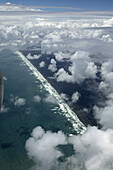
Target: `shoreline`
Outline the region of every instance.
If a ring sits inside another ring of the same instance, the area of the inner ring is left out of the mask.
[[[33,73],[36,78],[41,81],[41,82],[43,86],[46,90],[47,92],[48,90],[49,94],[53,95],[57,101],[61,111],[62,111],[61,115],[62,114],[66,117],[68,121],[72,123],[74,129],[77,133],[78,134],[83,134],[86,130],[86,128],[84,124],[80,121],[78,117],[65,102],[66,101],[63,101],[58,93],[51,85],[43,76],[31,63],[21,52],[17,51],[14,53],[16,54],[20,57]]]

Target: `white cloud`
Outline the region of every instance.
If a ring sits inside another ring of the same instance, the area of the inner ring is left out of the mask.
[[[70,54],[69,53],[65,53],[59,52],[58,53],[54,53],[55,57],[56,60],[62,62],[66,59],[69,59],[70,58]]]
[[[54,59],[51,59],[50,64],[48,67],[48,69],[52,71],[52,72],[56,72],[57,71],[57,67],[56,62]]]
[[[72,81],[74,82],[78,82],[78,83],[82,82],[87,78],[96,78],[97,69],[96,65],[92,62],[91,61],[90,56],[89,58],[89,53],[87,53],[83,51],[80,51],[76,52],[71,58],[72,64],[73,65],[69,67],[69,71],[71,72],[72,76]]]
[[[45,67],[45,62],[43,61],[39,63],[39,66],[42,67],[40,68]]]
[[[57,104],[57,100],[53,95],[49,94],[46,98],[42,99],[44,100],[44,102],[53,104]]]
[[[26,149],[28,153],[29,158],[33,159],[33,160],[36,164],[35,169],[43,170],[44,169],[50,170],[51,169],[56,169],[63,170],[68,169],[66,170],[71,170],[75,169],[76,170],[80,169],[89,170],[112,170],[113,166],[113,130],[111,129],[104,131],[100,130],[95,127],[88,127],[87,131],[81,136],[82,135],[75,135],[71,137],[67,137],[60,131],[57,133],[53,133],[49,131],[45,132],[41,127],[38,127],[34,129],[32,133],[32,137],[27,140],[26,145]],[[75,154],[69,157],[63,162],[58,163],[58,158],[59,158],[64,155],[62,153],[57,147],[60,143],[60,145],[72,144],[74,148]]]
[[[65,101],[68,101],[69,99],[67,95],[63,93],[60,94],[61,98]]]
[[[79,99],[80,95],[77,91],[74,93],[73,92],[72,99],[72,103],[76,103]]]
[[[3,76],[4,81],[7,81],[7,77]]]
[[[87,19],[85,20],[79,20],[75,22],[74,20],[70,20],[70,19],[63,21],[59,19],[59,22],[57,19],[53,21],[53,18],[51,21],[49,14],[45,13],[38,13],[36,18],[36,15],[33,19],[30,15],[25,17],[20,16],[22,17],[13,16],[14,14],[10,17],[3,16],[0,20],[1,25],[0,32],[0,37],[2,41],[1,47],[10,44],[13,50],[12,46],[17,46],[13,48],[21,48],[25,47],[39,43],[41,44],[41,47],[42,53],[55,53],[56,57],[56,61],[57,59],[61,61],[62,61],[69,57],[70,53],[75,53],[75,51],[86,51],[90,53],[100,52],[103,54],[110,54],[113,52],[112,48],[109,48],[113,46],[109,43],[112,41],[112,34],[110,29],[106,32],[107,28],[106,30],[102,29],[95,29],[94,28],[103,27],[104,29],[104,24],[103,19],[97,20],[95,18],[91,21]],[[6,5],[7,8],[11,7],[12,8],[21,8],[25,11],[24,7],[11,5]],[[12,32],[8,33],[7,30],[11,29],[11,24],[17,27],[13,28]],[[105,22],[108,22],[112,23],[112,19],[109,21],[110,20],[105,20]],[[71,13],[73,16],[78,13],[74,12],[76,13]],[[65,13],[65,16],[70,14],[69,13]],[[2,23],[6,24],[5,28]],[[15,35],[15,31],[19,33]],[[93,28],[93,29],[85,29],[87,28]],[[38,36],[40,35],[44,35],[42,37]],[[28,6],[27,8],[26,6],[27,10],[29,10]],[[8,25],[10,19],[10,25]],[[5,41],[4,43],[2,42]]]
[[[45,36],[45,39],[48,39],[51,43],[55,43],[63,41],[61,39],[61,35],[58,33],[60,32],[54,31],[53,32],[48,34],[48,35]]]
[[[113,16],[112,18],[104,21],[104,25],[103,26],[109,27],[113,27]]]
[[[8,108],[3,105],[1,108],[0,113],[7,113],[9,110],[9,108]]]
[[[107,61],[103,63],[102,64],[101,70],[101,74],[105,84],[106,84],[106,91],[107,89],[108,93],[113,92],[113,85],[112,87],[113,81],[113,62],[112,58]]]
[[[83,111],[87,113],[88,113],[89,109],[88,111],[88,108],[84,108]]]
[[[10,101],[16,106],[22,106],[26,104],[26,100],[23,98],[21,98],[18,96],[15,97],[13,94],[10,94]]]
[[[59,69],[57,73],[54,75],[57,77],[57,81],[59,82],[62,81],[60,82],[66,81],[67,82],[71,82],[71,76],[63,69],[65,68],[60,68],[62,69]]]
[[[72,64],[69,68],[69,70],[71,74],[70,76],[63,68],[57,71],[59,72],[56,73],[57,79],[57,81],[62,81],[71,82],[75,83],[74,82],[80,83],[84,81],[85,79],[90,78],[96,78],[97,68],[97,66],[93,63],[95,62],[92,62],[89,56],[89,53],[88,53],[84,51],[80,51],[76,52],[73,56],[72,54],[70,61],[71,59]]]
[[[49,131],[45,132],[41,127],[38,127],[34,129],[32,133],[32,137],[27,140],[26,145],[26,149],[30,158],[33,159],[36,164],[36,169],[42,170],[47,169],[45,170],[50,170],[50,168],[55,166],[55,163],[57,166],[57,160],[62,154],[58,149],[57,151],[56,146],[60,144],[66,144],[66,138],[64,134],[60,131],[57,133],[52,133]]]
[[[26,104],[26,100],[24,98],[20,98],[16,97],[15,100],[14,105],[17,106],[22,106]]]
[[[40,55],[33,55],[33,56],[29,53],[26,57],[31,60],[38,59],[42,56]]]
[[[103,127],[103,129],[105,129],[112,128],[113,130],[113,121],[112,123],[113,117],[113,98],[110,97],[106,102],[105,101],[104,107],[99,107],[95,106],[94,109],[95,116],[96,118]],[[112,94],[109,95],[112,96],[113,96],[113,92]]]
[[[100,83],[99,88],[104,94],[106,96],[106,100],[103,104],[102,107],[95,106],[94,109],[94,113],[96,118],[102,126],[104,130],[105,129],[112,128],[113,130],[113,122],[112,124],[113,116],[113,62],[111,59],[103,63],[102,64],[101,71],[102,79],[103,79]]]
[[[77,154],[70,160],[78,169],[95,170],[112,170],[113,168],[113,130],[110,129],[106,131],[99,130],[95,127],[89,127],[85,133],[81,136],[80,135],[72,137],[70,140],[71,144],[72,142],[74,146],[74,148]]]
[[[41,101],[41,97],[38,95],[37,95],[33,97],[34,102],[38,102],[37,103]]]
[[[29,6],[25,6],[12,4],[9,2],[8,2],[4,4],[0,4],[0,11],[29,11],[33,12],[34,11],[39,11],[37,12],[41,11],[42,11],[42,10],[35,8],[33,8]]]
[[[109,35],[111,34],[107,34],[102,36],[102,40],[106,42],[106,41],[110,43],[111,42],[113,42],[113,40],[111,36]]]
[[[11,3],[9,2],[5,3],[8,5],[11,5]]]

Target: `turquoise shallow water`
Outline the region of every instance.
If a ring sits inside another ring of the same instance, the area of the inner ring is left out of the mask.
[[[5,87],[4,101],[3,106],[7,109],[0,113],[0,170],[28,170],[34,163],[28,159],[27,154],[25,148],[25,141],[29,138],[32,131],[36,126],[42,126],[46,130],[50,130],[54,132],[61,130],[68,135],[71,133],[76,134],[76,132],[73,128],[71,122],[67,121],[67,118],[62,114],[58,104],[47,103],[43,100],[50,94],[44,87],[40,81],[34,76],[32,72],[27,65],[23,62],[21,58],[9,50],[4,50],[0,52],[0,68],[4,77],[4,81]],[[14,102],[18,98],[25,98],[25,104],[21,106],[15,106]],[[37,95],[41,96],[41,101],[37,103],[33,101],[33,97]],[[58,108],[55,110],[56,106]]]

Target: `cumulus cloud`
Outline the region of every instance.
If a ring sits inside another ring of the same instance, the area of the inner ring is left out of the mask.
[[[71,82],[75,83],[74,82],[80,83],[84,81],[85,79],[90,78],[96,78],[97,68],[97,67],[94,62],[92,62],[89,56],[89,53],[88,53],[84,51],[80,51],[76,52],[73,56],[72,54],[71,59],[72,64],[69,68],[69,70],[71,74],[68,74],[63,68],[57,71],[59,72],[56,73],[57,79],[57,81],[62,81]]]
[[[64,62],[63,61],[70,58],[70,54],[69,53],[65,53],[59,52],[58,53],[54,53],[55,57],[56,60],[60,62]]]
[[[107,61],[102,63],[101,72],[102,77],[105,84],[107,85],[105,89],[103,89],[107,91],[107,93],[113,92],[113,85],[112,87],[113,79],[113,60],[111,59],[110,59]]]
[[[29,53],[26,57],[31,60],[38,59],[42,56],[40,55],[33,55],[33,56]]]
[[[3,76],[4,81],[7,81],[7,77]]]
[[[73,92],[72,99],[72,103],[76,103],[79,99],[80,95],[77,91],[74,93]]]
[[[66,144],[66,136],[60,131],[57,133],[52,133],[49,131],[45,132],[41,127],[37,127],[33,130],[32,135],[32,137],[28,139],[25,146],[27,151],[30,158],[33,159],[36,164],[36,169],[38,168],[40,170],[44,170],[44,169],[48,170],[58,164],[57,161],[57,159],[63,155],[60,151],[56,149],[56,146],[60,144]]]
[[[113,42],[113,39],[112,39],[110,34],[107,34],[102,36],[102,40],[106,42],[106,41],[110,43],[111,42]]]
[[[41,97],[38,95],[37,95],[33,97],[34,102],[38,103],[39,102],[41,101]]]
[[[72,66],[69,67],[69,71],[71,72],[72,76],[72,81],[77,82],[79,83],[83,81],[87,78],[96,78],[97,68],[95,64],[94,63],[93,61],[92,63],[88,53],[83,51],[79,51],[77,52],[73,55],[71,59],[72,62]]]
[[[10,94],[10,101],[16,106],[22,106],[26,104],[26,100],[23,98],[18,97],[20,96],[15,96],[12,94]]]
[[[100,107],[94,106],[94,110],[95,116],[96,118],[103,127],[103,129],[105,129],[112,128],[113,130],[113,121],[112,123],[113,117],[113,93],[112,93],[108,96],[108,100],[105,102],[104,107]]]
[[[112,86],[113,82],[113,62],[111,59],[103,63],[102,64],[101,71],[102,79],[104,79],[100,82],[99,89],[105,94],[106,98],[106,101],[105,101],[103,106],[101,107],[95,106],[94,109],[94,113],[96,118],[103,127],[103,129],[113,128],[113,122],[112,124],[113,116],[113,84]]]
[[[77,155],[74,156],[71,161],[78,169],[95,170],[105,170],[107,169],[112,170],[113,168],[113,130],[109,129],[110,130],[104,131],[100,130],[95,127],[89,127],[85,133],[81,136],[75,136],[70,139],[70,142],[73,143],[75,151],[76,151]]]
[[[48,67],[48,69],[52,71],[52,72],[56,72],[57,71],[57,67],[56,62],[54,59],[51,59],[50,64]]]
[[[0,113],[7,113],[9,110],[9,108],[8,108],[3,105],[1,108]]]
[[[68,101],[69,99],[67,95],[63,93],[60,94],[61,98],[65,101]]]
[[[60,68],[62,69],[59,69],[57,73],[55,75],[57,78],[58,83],[59,82],[61,81],[64,82],[62,81],[71,82],[71,75],[68,74],[64,69],[65,68]]]
[[[26,143],[26,148],[29,158],[33,159],[37,166],[33,169],[39,169],[41,170],[46,169],[48,170],[53,169],[66,170],[64,169],[70,170],[74,170],[72,169],[79,170],[77,169],[83,170],[81,169],[88,170],[105,170],[107,169],[112,170],[113,166],[113,130],[111,129],[104,131],[97,129],[97,127],[88,127],[87,131],[81,136],[81,135],[74,136],[70,137],[65,136],[60,130],[58,133],[53,133],[49,131],[45,132],[41,127],[38,127],[33,130],[31,138],[28,139]],[[69,156],[66,160],[62,162],[58,162],[58,158],[59,158],[64,155],[63,154],[58,148],[57,146],[60,145],[65,145],[68,144],[72,144],[73,146],[74,151],[72,156]]]
[[[23,98],[16,97],[15,100],[14,105],[17,106],[22,106],[26,104],[26,100]]]
[[[102,26],[113,27],[113,18],[109,19],[104,21],[104,25]]]
[[[39,66],[42,67],[40,68],[45,67],[45,62],[43,61],[39,63]]]
[[[58,103],[57,102],[57,101],[55,97],[53,95],[49,94],[46,98],[42,99],[45,101],[43,102],[54,104]]]

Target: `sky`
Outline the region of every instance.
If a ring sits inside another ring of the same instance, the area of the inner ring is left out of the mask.
[[[47,6],[63,7],[68,7],[83,8],[85,10],[113,10],[113,0],[56,0],[58,1],[54,0],[31,0],[33,1],[29,0],[10,0],[9,2],[13,3],[14,4],[28,5],[32,5]],[[1,0],[0,3],[6,3],[9,1],[5,0]]]

